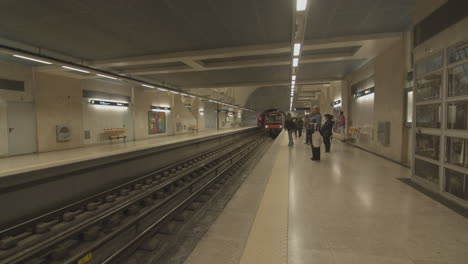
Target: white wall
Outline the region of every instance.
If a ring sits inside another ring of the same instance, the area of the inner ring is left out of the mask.
[[[197,119],[192,112],[191,107],[190,109],[185,106],[185,102],[183,100],[182,96],[178,95],[174,95],[174,111],[173,115],[174,129],[174,134],[180,134],[187,133],[190,131],[190,127],[196,127],[198,123]]]
[[[8,132],[7,113],[7,103],[4,99],[0,99],[0,156],[4,156],[8,154]]]
[[[407,147],[406,130],[404,134],[404,90],[406,74],[406,54],[404,51],[404,42],[401,40],[380,54],[357,71],[346,76],[346,92],[349,93],[346,101],[351,102],[350,107],[351,111],[348,117],[348,125],[361,129],[361,134],[356,142],[359,146],[387,157],[400,162],[405,161]],[[357,82],[368,78],[374,75],[375,87],[375,93],[373,97],[369,95],[356,99],[351,99],[351,86]],[[390,122],[390,144],[387,146],[380,143],[377,138],[377,129],[379,121],[386,122]]]
[[[80,81],[75,79],[54,75],[37,72],[36,76],[35,99],[37,126],[38,148],[39,152],[67,149],[79,147],[83,145],[82,134],[82,91]],[[67,142],[57,142],[56,137],[56,125],[67,125],[71,131],[71,140]]]
[[[360,127],[360,133],[357,139],[356,144],[364,147],[370,147],[374,142],[374,125],[375,121],[374,116],[374,94],[370,94],[353,100],[351,104],[352,127]]]
[[[81,102],[83,111],[82,117],[83,123],[83,130],[82,135],[84,144],[93,144],[109,142],[109,138],[104,134],[104,129],[121,128],[125,128],[126,140],[134,140],[135,138],[134,132],[133,111],[133,105],[130,99],[129,102],[129,107],[114,107],[93,105],[89,104],[89,98],[83,98]],[[129,86],[116,84],[111,81],[86,79],[81,81],[81,86],[83,90],[103,92],[109,94],[119,95],[132,97],[132,88]],[[84,139],[84,131],[90,131],[91,139]],[[96,99],[113,99],[111,98],[93,98]],[[120,142],[123,139],[119,139]]]
[[[135,135],[136,139],[142,139],[158,137],[165,136],[173,134],[173,123],[172,118],[174,110],[170,112],[166,113],[166,133],[149,134],[148,129],[148,112],[151,111],[151,106],[169,107],[173,108],[172,103],[172,95],[166,92],[162,92],[152,89],[134,88],[134,105]]]
[[[8,90],[0,90],[0,156],[4,156],[8,154],[8,134],[7,111],[7,102],[33,102],[33,73],[31,67],[19,64],[12,63],[10,62],[0,61],[0,79],[14,80],[19,81],[23,81],[25,90],[24,92]]]
[[[23,81],[25,82],[25,92],[0,90],[0,155],[7,155],[8,147],[8,135],[6,119],[6,106],[9,101],[18,102],[30,102],[34,103],[36,115],[38,152],[43,152],[75,148],[90,144],[107,143],[108,139],[103,134],[105,128],[126,128],[127,140],[149,138],[175,134],[188,133],[191,127],[199,130],[216,129],[217,114],[215,110],[216,105],[204,102],[195,98],[183,97],[166,92],[159,92],[153,89],[145,89],[141,87],[132,87],[124,83],[97,79],[78,79],[37,71],[33,66],[9,62],[0,61],[0,78]],[[163,134],[149,135],[148,130],[148,113],[151,105],[172,107],[172,111],[166,115],[167,123],[167,132]],[[83,90],[105,93],[101,99],[113,100],[111,97],[126,97],[129,102],[129,108],[107,107],[89,105],[89,98],[83,98]],[[71,140],[67,142],[57,142],[56,133],[56,125],[67,125],[71,131]],[[255,88],[247,88],[237,92],[239,101],[245,101]],[[236,115],[226,127],[240,126],[240,120]],[[91,138],[85,140],[85,131],[90,131]],[[200,109],[204,110],[205,114],[200,114]],[[180,124],[179,128],[176,132],[176,124]],[[185,104],[192,104],[186,108]]]

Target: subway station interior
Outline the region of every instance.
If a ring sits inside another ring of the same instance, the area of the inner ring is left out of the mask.
[[[107,1],[85,0],[4,0],[0,2],[0,264],[238,264],[468,264],[468,0],[121,0]]]

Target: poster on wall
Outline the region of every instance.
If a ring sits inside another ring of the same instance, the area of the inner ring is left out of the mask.
[[[65,125],[57,125],[56,128],[56,141],[59,142],[67,142],[71,140],[71,131],[69,127]]]
[[[153,134],[164,133],[166,132],[166,119],[165,112],[159,112],[149,111],[148,114],[148,130],[149,134]]]

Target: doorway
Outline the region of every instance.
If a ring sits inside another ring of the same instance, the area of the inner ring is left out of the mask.
[[[7,119],[8,141],[8,155],[17,155],[37,152],[36,129],[36,123],[33,104],[32,103],[16,102],[7,102]]]

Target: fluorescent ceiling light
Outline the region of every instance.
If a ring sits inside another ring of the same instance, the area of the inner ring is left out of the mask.
[[[110,79],[117,80],[117,78],[105,75],[99,74],[95,74],[98,76]]]
[[[291,87],[293,90],[295,88],[295,84],[292,84]]]
[[[63,68],[75,71],[86,73],[91,73],[88,71],[79,69],[66,66],[62,66],[62,68]]]
[[[300,43],[296,43],[294,44],[294,48],[293,55],[295,56],[299,56],[301,47],[301,44]]]
[[[297,67],[298,65],[299,59],[297,58],[293,58],[293,67]]]
[[[50,65],[51,63],[52,65],[52,63],[45,61],[33,58],[23,56],[19,55],[12,55],[15,57],[24,59],[37,62]]]
[[[296,80],[296,75],[293,75],[292,78],[292,80]]]
[[[295,0],[297,1],[296,4],[296,10],[299,11],[304,11],[306,8],[307,4],[307,0]]]
[[[180,93],[176,91],[170,90],[169,92],[176,94],[180,94]]]
[[[293,81],[295,80],[291,81],[291,85],[295,85],[295,81]]]
[[[154,90],[155,87],[150,85],[142,84],[142,86],[149,88],[153,88]]]
[[[167,92],[169,90],[162,88],[158,88],[160,87],[156,88],[161,91],[163,91]]]

